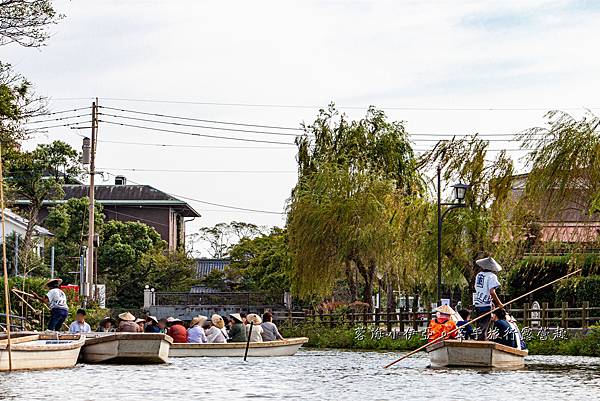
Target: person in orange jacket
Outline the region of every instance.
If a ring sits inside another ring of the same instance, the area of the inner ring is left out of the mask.
[[[451,319],[451,315],[455,312],[447,305],[442,305],[434,310],[436,313],[436,317],[430,321],[427,331],[428,342],[434,341],[441,337],[445,336],[446,338],[451,339],[456,338],[458,334],[456,323]]]
[[[177,318],[170,317],[167,320],[169,327],[167,331],[168,335],[173,338],[173,343],[187,343],[188,337],[187,330],[183,324],[183,321]]]

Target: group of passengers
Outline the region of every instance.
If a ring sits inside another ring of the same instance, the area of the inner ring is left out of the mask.
[[[279,332],[277,327],[272,321],[272,316],[271,312],[265,312],[262,317],[256,314],[234,313],[225,318],[218,314],[213,314],[210,319],[206,316],[200,315],[193,318],[187,326],[182,319],[171,317],[160,320],[153,316],[148,316],[144,318],[137,318],[129,312],[125,312],[118,315],[118,322],[108,316],[101,320],[97,330],[99,332],[163,333],[172,337],[175,343],[210,343],[247,342],[249,337],[251,342],[257,342],[283,340],[282,336]],[[91,326],[85,321],[86,313],[85,309],[78,309],[76,318],[69,327],[70,333],[84,333],[91,332]]]

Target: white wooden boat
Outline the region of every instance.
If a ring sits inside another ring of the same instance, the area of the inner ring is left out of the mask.
[[[432,367],[478,367],[501,368],[519,368],[524,366],[524,359],[528,354],[528,350],[522,350],[507,346],[491,341],[459,340],[444,340],[426,347]]]
[[[69,368],[75,366],[85,340],[81,335],[50,333],[36,333],[22,332],[11,335],[11,349],[12,370],[33,370],[48,369]],[[0,338],[0,371],[9,371],[9,353],[7,349],[7,340],[5,335]]]
[[[246,343],[237,342],[235,343],[174,343],[171,348],[169,356],[174,357],[236,357],[243,358],[245,351]],[[302,345],[309,340],[305,337],[291,338],[283,340],[264,342],[252,342],[249,344],[248,357],[290,356],[294,355]]]
[[[166,363],[168,359],[170,346],[173,342],[171,337],[165,334],[151,333],[120,333],[86,333],[85,344],[81,353],[81,360],[86,363],[112,363],[135,364],[155,364]]]

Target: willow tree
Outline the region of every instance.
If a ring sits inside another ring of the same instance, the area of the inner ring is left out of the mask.
[[[448,215],[443,226],[442,237],[443,279],[448,286],[459,286],[472,285],[476,272],[474,261],[478,258],[489,255],[499,258],[502,263],[510,263],[516,250],[515,246],[520,235],[521,227],[509,218],[515,202],[511,192],[514,168],[512,161],[503,150],[492,158],[488,149],[490,143],[475,136],[439,142],[433,149],[422,156],[421,163],[422,168],[429,171],[440,166],[444,182],[462,181],[470,186],[465,200],[468,207],[454,211]],[[428,259],[433,263],[436,259],[436,243],[435,236],[431,236],[428,248]]]
[[[423,186],[416,169],[416,160],[402,122],[389,122],[383,112],[370,108],[363,119],[351,122],[331,105],[327,110],[321,110],[314,123],[305,126],[305,134],[297,138],[299,180],[292,193],[288,208],[288,230],[290,251],[292,256],[294,288],[302,295],[329,295],[339,277],[347,277],[351,288],[355,285],[353,276],[356,271],[363,281],[363,300],[370,304],[375,274],[387,270],[395,245],[394,221],[398,199],[418,196],[422,191]]]
[[[547,114],[549,126],[528,129],[518,137],[523,141],[523,148],[530,150],[527,161],[530,171],[527,175],[523,199],[539,220],[556,222],[575,221],[581,223],[587,223],[598,220],[593,214],[600,211],[600,118],[588,112],[580,121],[563,112],[554,111]],[[570,240],[570,242],[589,241],[594,239],[590,233],[573,230],[574,238],[554,237],[562,230],[558,229],[546,232],[546,242]]]

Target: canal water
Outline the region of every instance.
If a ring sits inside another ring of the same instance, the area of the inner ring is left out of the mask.
[[[0,375],[0,400],[54,400],[58,401],[113,400],[162,400],[176,398],[180,400],[208,400],[266,399],[281,400],[460,400],[600,400],[600,358],[549,356],[534,356],[527,358],[527,368],[515,371],[468,369],[431,369],[425,354],[410,358],[387,370],[382,366],[398,357],[398,353],[360,352],[329,350],[302,350],[292,357],[250,359],[247,363],[233,358],[171,358],[170,364],[149,366],[121,365],[77,365],[74,369],[60,370],[4,373]]]

